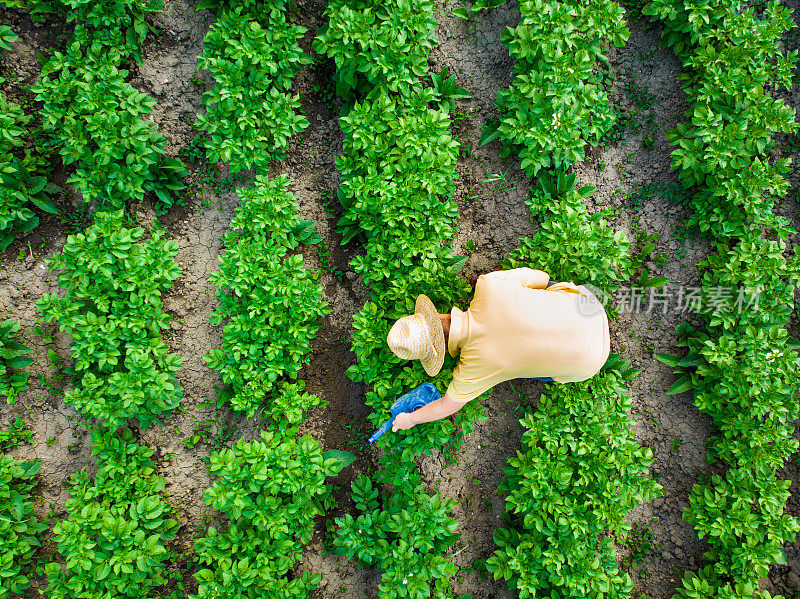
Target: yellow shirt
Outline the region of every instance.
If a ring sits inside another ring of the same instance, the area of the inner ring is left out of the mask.
[[[581,381],[590,378],[602,368],[609,355],[609,332],[607,316],[602,306],[587,288],[569,283],[558,283],[546,289],[534,288],[536,278],[531,268],[494,272],[478,277],[474,297],[467,312],[452,308],[447,352],[455,358],[460,352],[460,360],[446,394],[455,401],[468,402],[499,383],[515,378],[548,377],[562,383]]]

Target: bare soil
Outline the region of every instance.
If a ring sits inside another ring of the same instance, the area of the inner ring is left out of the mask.
[[[320,269],[324,297],[333,308],[314,343],[310,364],[301,374],[310,390],[329,403],[311,412],[303,427],[326,448],[349,449],[359,455],[356,463],[333,480],[339,507],[323,521],[300,566],[323,574],[316,598],[376,597],[379,574],[326,551],[325,530],[334,517],[354,509],[348,491],[354,476],[374,470],[377,458],[364,439],[370,434],[361,386],[353,384],[344,373],[355,359],[350,350],[352,319],[369,294],[348,263],[362,248],[342,245],[335,228],[340,210],[334,194],[340,177],[334,163],[343,140],[337,120],[339,105],[331,90],[332,63],[318,57],[294,81],[311,126],[293,142],[287,159],[273,165],[271,174],[288,173],[304,218],[315,220],[331,256],[324,265],[318,247],[302,250],[308,268]],[[182,556],[175,567],[187,565],[193,539],[218,515],[201,501],[210,480],[204,461],[215,436],[220,444],[257,435],[261,423],[213,406],[220,379],[201,359],[208,349],[220,345],[222,330],[208,321],[218,301],[208,278],[217,265],[222,236],[233,216],[239,197],[205,182],[207,164],[191,164],[186,206],[177,206],[159,220],[180,244],[177,261],[184,275],[164,297],[164,309],[174,317],[165,342],[184,359],[178,377],[185,395],[181,411],[163,424],[142,432],[139,439],[155,448],[160,474],[166,477],[168,498],[178,511],[181,528],[175,548]],[[675,184],[665,132],[683,119],[687,106],[678,78],[682,67],[671,51],[658,48],[660,27],[630,20],[631,37],[623,49],[609,48],[610,72],[617,78],[608,95],[618,110],[647,105],[618,142],[589,150],[586,161],[574,167],[582,184],[597,187],[588,201],[592,210],[607,210],[610,225],[627,233],[638,252],[645,244],[644,235],[658,235],[654,252],[646,261],[652,275],[670,277],[670,290],[699,284],[697,264],[709,250],[708,244],[685,233],[686,210],[679,204],[659,195],[644,197],[637,193],[642,183]],[[629,388],[633,399],[632,424],[641,444],[652,448],[655,458],[650,473],[664,486],[663,496],[629,513],[629,520],[644,530],[646,558],[628,569],[636,584],[633,597],[671,598],[684,572],[702,567],[705,544],[681,517],[693,484],[716,470],[704,462],[711,422],[693,406],[691,394],[665,395],[676,376],[652,356],[654,352],[677,353],[675,327],[694,316],[688,312],[649,310],[646,294],[642,310],[621,313],[611,324],[612,348],[643,370]],[[473,96],[458,103],[460,125],[456,132],[462,147],[455,197],[461,210],[453,250],[470,257],[461,275],[467,278],[495,269],[536,227],[525,204],[531,182],[512,159],[501,159],[497,142],[481,147],[478,143],[483,123],[496,115],[496,92],[511,82],[513,62],[500,42],[501,30],[518,22],[519,10],[514,2],[466,22],[450,15],[459,2],[446,0],[437,12],[439,44],[429,57],[432,71],[446,67]],[[0,266],[0,314],[21,321],[23,343],[33,348],[30,385],[14,405],[0,406],[0,427],[20,413],[35,432],[34,442],[11,452],[17,459],[41,459],[36,510],[41,517],[62,518],[68,493],[61,483],[69,474],[94,464],[82,417],[63,403],[64,379],[58,377],[60,368],[69,363],[69,338],[56,331],[51,342],[33,333],[41,315],[34,303],[44,294],[59,290],[44,261],[62,248],[70,229],[57,218],[43,214],[40,227],[16,240],[3,254]],[[475,565],[493,554],[493,532],[502,525],[504,498],[496,493],[506,459],[521,447],[517,393],[534,406],[546,384],[522,380],[497,386],[487,401],[488,420],[478,424],[452,462],[438,452],[419,461],[426,483],[458,501],[454,513],[462,538],[453,550],[459,570],[453,590],[481,599],[516,597],[502,582],[495,582]],[[164,10],[150,20],[157,31],[146,41],[141,65],[132,65],[130,83],[156,99],[151,117],[168,141],[167,154],[176,155],[194,138],[193,124],[202,107],[201,94],[211,83],[210,74],[197,69],[197,57],[214,15],[194,9],[194,0],[166,0]],[[35,24],[22,12],[0,8],[0,23],[9,24],[21,39],[0,56],[6,94],[19,102],[40,74],[36,53],[63,46],[71,33],[56,17]],[[788,564],[774,566],[760,586],[771,593],[800,598],[800,552],[796,543],[786,547]],[[302,48],[310,53],[314,33],[323,22],[321,1],[299,0],[296,21],[308,29]],[[800,516],[800,482],[796,455],[780,474],[793,482],[787,512]],[[204,421],[211,421],[207,439],[190,449],[182,442]],[[155,215],[148,202],[132,207],[138,221],[147,227]],[[796,192],[779,207],[800,228]],[[43,563],[52,559],[58,548],[48,539],[37,556]],[[72,193],[56,200],[64,212],[74,212]],[[51,178],[62,185],[69,174],[56,164]],[[799,106],[797,90],[782,95],[792,106]],[[798,49],[798,35],[784,39],[789,49]],[[51,348],[61,358],[61,367],[47,360]],[[617,547],[620,560],[632,550],[622,542]],[[36,578],[28,597],[47,583]],[[789,178],[796,191],[800,187],[797,170]],[[187,592],[194,591],[192,576],[186,573]],[[791,323],[793,335],[800,333],[796,316]],[[503,176],[501,184],[482,181]],[[798,0],[784,2],[798,11]],[[55,326],[40,325],[48,334]]]

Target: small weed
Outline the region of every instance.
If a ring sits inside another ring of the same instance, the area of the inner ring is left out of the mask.
[[[322,240],[316,245],[316,251],[319,258],[322,269],[335,276],[340,283],[343,283],[344,272],[340,269],[336,268],[331,258],[329,249],[324,239]]]
[[[56,441],[57,440],[56,437],[52,436],[50,436],[46,438],[46,445],[49,446],[53,445]]]
[[[190,84],[194,87],[201,91],[205,91],[208,86],[209,86],[208,82],[204,80],[197,75],[194,75],[190,80]]]
[[[333,192],[326,190],[322,190],[320,194],[323,205],[324,212],[328,218],[336,218],[336,213],[333,207]]]
[[[650,113],[643,119],[642,114],[653,108],[657,103],[657,97],[649,91],[647,87],[638,83],[632,71],[628,71],[627,76],[628,81],[623,87],[626,93],[627,102],[630,106],[621,111],[617,111],[617,117],[614,124],[601,138],[598,145],[604,149],[622,140],[628,134],[638,134],[644,126],[648,132],[643,144],[646,149],[651,149],[654,144],[652,135],[657,129],[654,115]]]
[[[488,183],[492,184],[492,188],[491,192],[492,200],[491,208],[494,208],[495,203],[498,194],[502,194],[514,189],[515,185],[507,182],[505,173],[499,168],[497,173],[490,174],[486,174],[484,179],[479,180],[478,183],[484,184]],[[478,195],[467,198],[471,199],[479,197],[484,198],[483,194]]]
[[[672,441],[672,451],[676,452],[679,448],[682,441],[678,438],[674,438]]]
[[[221,408],[216,408],[212,417],[204,419],[196,423],[191,434],[180,441],[187,449],[191,449],[202,443],[207,443],[209,451],[218,451],[226,447],[235,434],[237,427],[229,418],[220,418]],[[219,427],[217,433],[212,435],[212,430],[216,424]]]
[[[624,544],[629,550],[629,555],[621,560],[621,564],[628,567],[635,567],[643,561],[655,549],[661,548],[654,540],[651,527],[652,522],[657,521],[657,517],[653,517],[646,523],[634,522],[626,538]]]
[[[71,210],[60,211],[59,216],[61,222],[67,229],[71,233],[79,233],[84,231],[92,224],[93,216],[89,211],[86,203],[80,203]]]
[[[18,414],[14,420],[9,421],[9,427],[7,431],[0,431],[0,451],[8,451],[17,448],[20,443],[31,443],[34,433],[28,426],[25,420]]]
[[[800,151],[800,134],[796,133],[790,136],[786,144],[784,153],[787,155],[791,155]]]
[[[181,442],[187,449],[191,449],[211,436],[211,428],[214,423],[214,419],[205,419],[195,425],[191,435],[181,440]]]

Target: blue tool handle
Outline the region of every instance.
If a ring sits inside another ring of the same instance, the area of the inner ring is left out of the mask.
[[[369,442],[372,443],[374,442],[389,430],[390,430],[392,426],[395,419],[395,415],[394,415],[386,421],[369,439]]]
[[[424,406],[440,397],[440,393],[432,383],[424,383],[414,389],[403,395],[394,403],[390,409],[392,417],[388,420],[370,437],[369,442],[372,443],[388,431],[391,427],[396,416],[404,412],[412,412],[417,409]]]

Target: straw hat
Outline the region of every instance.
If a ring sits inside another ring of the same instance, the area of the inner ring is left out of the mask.
[[[414,314],[401,318],[394,323],[387,337],[388,347],[401,359],[411,360],[419,359],[428,376],[435,376],[442,369],[445,353],[445,344],[443,328],[437,311],[431,300],[425,294],[420,294],[416,300]]]

